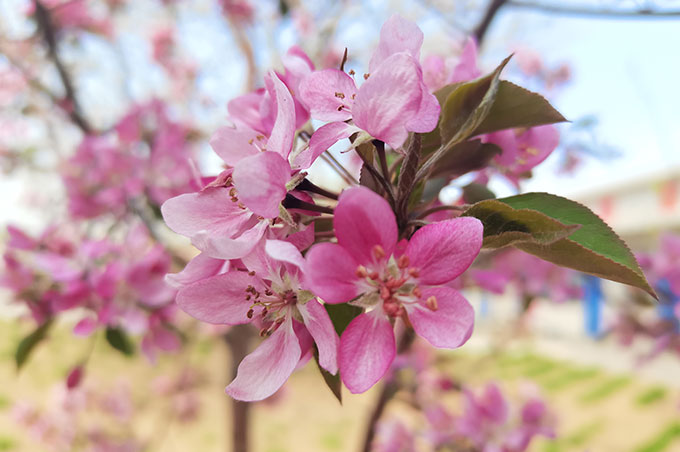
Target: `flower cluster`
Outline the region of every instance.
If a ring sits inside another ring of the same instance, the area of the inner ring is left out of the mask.
[[[231,125],[219,129],[210,143],[228,168],[196,193],[187,193],[166,201],[161,208],[168,227],[189,238],[201,252],[182,272],[167,278],[179,287],[178,305],[195,318],[212,323],[234,324],[254,323],[266,340],[241,363],[237,377],[227,388],[227,393],[241,400],[260,400],[274,393],[295,369],[316,354],[320,366],[333,375],[338,373],[351,392],[364,392],[386,374],[396,353],[394,324],[401,321],[437,347],[458,348],[472,333],[474,314],[466,299],[448,285],[470,266],[482,246],[482,225],[476,218],[452,218],[426,225],[400,225],[393,206],[383,196],[365,187],[347,187],[339,197],[309,182],[306,171],[335,142],[352,136],[353,146],[372,142],[383,150],[385,142],[398,156],[411,133],[427,133],[437,126],[440,106],[426,86],[419,60],[423,35],[415,24],[395,15],[382,27],[380,43],[358,88],[355,73],[334,69],[317,71],[299,48],[290,49],[285,62],[285,73],[268,72],[264,88],[229,102]],[[355,313],[344,330],[336,329],[327,311],[331,305],[345,305]],[[315,234],[315,225],[329,219],[326,214],[331,213],[336,244]],[[329,122],[310,134],[306,123],[311,118]]]
[[[67,228],[50,227],[35,239],[14,226],[7,228],[10,236],[4,256],[5,269],[0,279],[0,286],[10,290],[15,301],[27,307],[37,324],[44,325],[62,312],[73,310],[83,316],[74,327],[74,335],[87,336],[98,328],[119,328],[135,334],[143,334],[142,349],[152,359],[156,350],[176,350],[180,345],[179,337],[169,326],[173,319],[175,290],[164,283],[164,276],[170,270],[171,258],[161,246],[153,244],[145,228],[139,225],[122,238],[124,244],[109,239],[91,240],[75,232],[67,234]]]
[[[190,141],[191,128],[169,118],[164,104],[158,100],[135,107],[118,122],[113,132],[102,135],[85,136],[76,152],[62,167],[62,174],[69,203],[69,212],[75,218],[91,218],[110,213],[120,216],[128,210],[132,204],[145,197],[153,204],[159,205],[169,198],[197,188],[190,159],[194,153]]]

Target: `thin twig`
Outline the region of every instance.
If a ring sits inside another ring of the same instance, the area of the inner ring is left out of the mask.
[[[46,7],[38,0],[34,0],[36,21],[39,29],[42,33],[48,50],[48,55],[55,65],[64,88],[65,92],[65,97],[71,108],[67,111],[72,120],[84,133],[89,134],[92,130],[91,126],[82,114],[79,104],[77,100],[73,83],[69,74],[58,53],[58,46],[56,36],[56,30],[52,22],[50,14]]]
[[[469,205],[440,205],[442,206],[437,206],[429,209],[419,214],[416,218],[421,219],[426,217],[434,213],[441,211],[449,210],[462,212],[469,208]]]
[[[315,193],[330,199],[337,200],[339,196],[335,193],[331,192],[316,185],[309,180],[305,178],[296,188],[297,189],[310,192]]]
[[[334,166],[334,168],[349,185],[359,185],[359,183],[356,179],[329,151],[325,151],[321,156],[329,165]],[[339,173],[342,172],[342,174]]]
[[[643,8],[635,10],[624,10],[574,7],[566,6],[563,4],[551,4],[513,0],[509,0],[506,5],[514,7],[529,9],[550,13],[568,15],[573,15],[596,18],[627,19],[675,19],[680,18],[680,10],[666,10],[656,11],[650,8]]]

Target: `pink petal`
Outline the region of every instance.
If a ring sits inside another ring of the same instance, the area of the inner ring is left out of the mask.
[[[227,165],[234,166],[241,160],[245,158],[259,153],[261,149],[265,147],[266,141],[264,136],[260,133],[250,129],[242,129],[226,126],[217,130],[210,139],[210,144],[213,149],[224,161]]]
[[[422,301],[429,297],[436,296],[438,307],[437,311],[432,311],[423,304],[408,306],[408,317],[418,335],[424,338],[434,346],[444,348],[456,348],[464,344],[472,334],[474,323],[474,310],[464,297],[455,290],[444,286],[423,290]]]
[[[419,108],[417,112],[406,124],[407,130],[419,133],[424,133],[432,131],[438,124],[440,112],[440,105],[437,99],[434,95],[429,93],[427,86],[423,83],[421,86],[421,93],[422,95]]]
[[[461,53],[459,61],[453,70],[450,78],[449,83],[463,82],[472,80],[482,75],[477,66],[477,46],[474,38],[469,37]]]
[[[215,275],[228,266],[228,262],[222,259],[215,259],[204,253],[200,253],[187,263],[183,270],[177,273],[170,273],[164,276],[165,282],[169,285],[178,289],[189,285],[200,280]]]
[[[349,301],[358,295],[356,283],[357,278],[355,274],[358,264],[348,252],[338,244],[330,243],[321,243],[313,246],[306,255],[306,263],[304,269],[304,286],[328,303],[341,303]]]
[[[413,22],[404,18],[397,14],[394,14],[384,23],[381,29],[379,45],[372,56],[369,65],[369,69],[371,73],[375,72],[389,57],[396,53],[405,52],[418,61],[423,40],[423,34],[419,27]]]
[[[97,319],[90,317],[84,317],[74,326],[73,330],[73,334],[77,336],[83,337],[87,337],[94,331],[98,324]]]
[[[305,325],[312,336],[317,346],[319,354],[319,365],[332,374],[336,374],[338,369],[337,358],[337,352],[339,344],[339,339],[327,312],[317,300],[313,299],[306,303],[297,305],[298,310],[302,316]]]
[[[214,237],[207,233],[199,233],[194,236],[192,243],[199,249],[203,251],[211,257],[228,260],[229,259],[238,259],[243,257],[250,253],[259,244],[261,239],[268,228],[268,223],[265,221],[260,221],[253,226],[239,234],[232,237]]]
[[[305,104],[309,107],[311,116],[315,119],[323,121],[344,121],[352,118],[351,109],[357,89],[353,79],[345,73],[336,69],[327,69],[320,71],[314,72],[305,78],[300,85],[300,96]]]
[[[204,322],[215,324],[227,324],[232,325],[248,323],[252,320],[246,316],[251,307],[254,301],[245,298],[249,295],[245,290],[251,285],[258,290],[265,291],[260,279],[242,271],[233,271],[201,280],[179,291],[176,300],[179,307],[193,317]]]
[[[278,153],[283,158],[287,159],[292,149],[293,142],[296,129],[295,122],[295,106],[290,92],[286,86],[274,72],[270,72],[265,79],[267,85],[267,89],[270,93],[276,99],[277,113],[275,122],[269,138],[267,142],[267,150]]]
[[[406,254],[409,258],[411,267],[417,268],[420,272],[419,281],[424,284],[433,285],[443,284],[454,279],[464,272],[472,263],[481,249],[483,229],[481,222],[475,218],[463,217],[430,224],[418,230],[410,239],[407,247]]]
[[[228,102],[227,108],[230,118],[238,125],[253,129],[262,133],[266,133],[267,131],[262,122],[262,117],[260,113],[260,106],[265,95],[266,90],[262,88],[252,92],[248,93],[235,98]]]
[[[284,384],[295,368],[301,356],[301,351],[299,343],[292,326],[292,321],[289,316],[280,327],[268,338],[264,340],[256,350],[245,357],[239,366],[237,376],[226,388],[226,393],[237,400],[252,401],[262,400],[272,395]]]
[[[335,232],[339,244],[360,264],[367,264],[375,261],[373,250],[375,246],[381,246],[387,258],[392,254],[396,244],[398,234],[395,216],[387,201],[366,187],[355,187],[344,190],[340,196],[333,220]]]
[[[340,341],[339,354],[339,362],[341,379],[347,388],[353,393],[361,393],[366,391],[381,379],[389,368],[396,354],[396,345],[392,326],[387,317],[383,314],[381,309],[377,309],[371,312],[362,314],[353,319],[343,333]]]
[[[200,192],[184,194],[167,200],[161,207],[162,214],[166,223],[173,231],[191,238],[200,233],[208,234],[212,236],[223,236],[230,237],[238,232],[249,219],[249,215],[243,215],[243,211],[236,203],[231,201],[231,196],[228,188],[208,188]],[[221,206],[217,210],[215,206]]]
[[[359,128],[343,122],[332,122],[321,127],[314,132],[310,140],[309,145],[306,149],[300,152],[296,157],[294,163],[296,168],[304,169],[309,168],[316,159],[329,148],[339,141],[349,137],[354,133],[360,131]]]
[[[269,257],[275,260],[292,264],[301,269],[304,268],[305,261],[300,252],[295,246],[295,245],[289,242],[280,240],[267,240],[265,244],[265,251]]]
[[[266,151],[241,160],[234,169],[233,176],[234,186],[238,191],[238,197],[251,211],[265,218],[276,218],[279,214],[279,206],[287,193],[286,184],[291,179],[291,170],[287,161],[277,153]]]
[[[297,337],[301,351],[301,357],[295,369],[296,370],[303,368],[314,356],[314,340],[310,333],[307,329],[304,324],[294,319],[293,322],[293,328]]]
[[[416,115],[420,108],[422,93],[421,89],[422,75],[417,62],[409,55],[405,53],[399,53],[391,56],[361,85],[353,107],[353,118],[356,125],[367,132],[372,136],[385,142],[395,149],[401,147],[408,135],[406,124]]]

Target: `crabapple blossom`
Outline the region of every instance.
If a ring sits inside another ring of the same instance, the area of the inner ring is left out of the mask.
[[[427,225],[418,230],[410,239],[399,242],[395,216],[387,202],[377,194],[363,187],[346,189],[341,195],[335,211],[333,223],[338,243],[322,243],[313,246],[308,253],[305,273],[307,286],[327,303],[350,303],[366,308],[366,312],[356,317],[342,334],[339,352],[339,364],[343,383],[353,392],[363,392],[375,384],[387,371],[396,353],[395,340],[391,321],[401,317],[412,325],[416,332],[436,347],[455,348],[465,343],[472,333],[474,315],[471,306],[457,291],[444,285],[457,277],[467,269],[479,252],[482,241],[482,224],[475,218],[458,218]]]
[[[226,389],[227,393],[236,399],[250,401],[263,399],[270,396],[282,386],[301,361],[309,360],[314,342],[318,350],[320,365],[334,375],[337,371],[337,355],[338,338],[326,311],[311,293],[301,289],[300,283],[304,261],[298,249],[291,243],[278,240],[268,240],[264,248],[241,259],[248,269],[234,269],[193,283],[180,290],[177,297],[177,303],[181,308],[194,317],[205,322],[232,325],[254,322],[261,327],[260,335],[266,338],[258,348],[244,359],[239,366],[237,377]]]

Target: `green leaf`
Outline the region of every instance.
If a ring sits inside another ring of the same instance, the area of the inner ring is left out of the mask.
[[[500,73],[512,56],[504,60],[492,73],[484,77],[452,87],[442,107],[438,129],[441,136],[441,145],[422,166],[416,175],[416,180],[423,178],[431,169],[451,148],[469,138],[475,130],[484,120],[489,113],[494,102],[495,97],[498,90]],[[427,136],[424,143],[426,147],[430,145],[430,141]],[[441,97],[448,91],[442,91]]]
[[[320,366],[318,358],[318,350],[315,345],[314,350],[314,355],[315,361],[324,381],[338,401],[342,404],[342,385],[340,377],[339,371],[334,375],[327,371],[327,370]]]
[[[485,118],[475,129],[472,136],[510,128],[531,127],[568,121],[541,95],[525,89],[503,79],[499,84],[493,104]]]
[[[25,364],[32,351],[33,351],[38,343],[45,339],[47,333],[52,324],[52,320],[48,320],[37,328],[31,333],[20,341],[15,352],[15,361],[18,371]]]
[[[502,152],[501,148],[494,144],[490,143],[482,143],[481,140],[472,140],[470,141],[465,141],[456,145],[447,152],[434,167],[431,174],[433,177],[443,175],[449,178],[454,178],[460,176],[469,172],[481,169],[487,166],[491,159]]]
[[[468,204],[476,203],[484,200],[495,199],[496,197],[495,193],[493,192],[485,185],[473,182],[463,187],[463,193],[462,197],[464,202]]]
[[[470,82],[464,83],[453,89],[447,97],[442,110],[439,130],[445,147],[449,147],[462,141],[471,135],[474,131],[486,118],[493,106],[500,82],[499,78],[502,70],[511,58],[509,56],[489,75]]]
[[[540,212],[566,225],[581,225],[567,238],[559,240],[547,246],[533,243],[521,243],[516,245],[519,249],[561,266],[567,267],[607,279],[640,288],[656,298],[656,294],[647,281],[634,256],[627,246],[604,221],[586,207],[578,203],[562,197],[545,193],[528,193],[497,200],[515,209],[528,209]]]
[[[462,216],[471,216],[477,218],[484,224],[483,247],[494,249],[512,245],[516,246],[521,243],[533,243],[542,246],[548,246],[571,235],[579,225],[567,225],[544,214],[535,210],[523,209],[515,209],[499,200],[490,199],[478,202],[464,212]]]
[[[339,304],[330,304],[326,303],[324,306],[329,315],[329,316],[338,335],[341,335],[350,322],[356,317],[363,312],[362,308],[345,303]]]
[[[108,343],[115,349],[127,356],[133,356],[135,349],[133,344],[127,335],[122,329],[115,327],[107,327],[105,334],[105,337]]]

